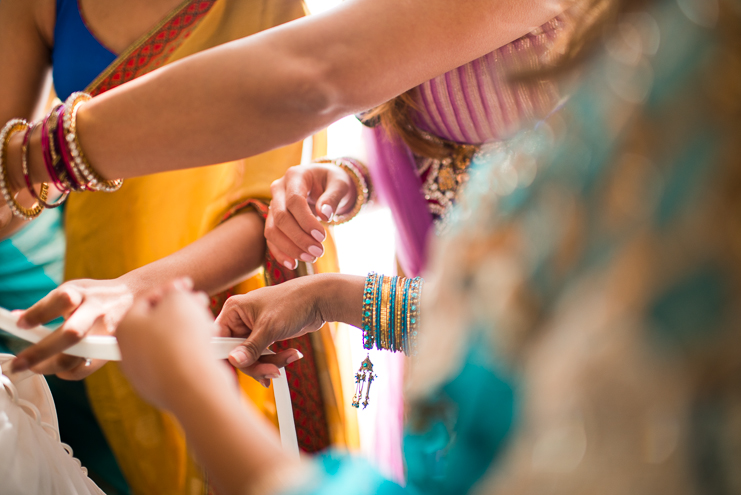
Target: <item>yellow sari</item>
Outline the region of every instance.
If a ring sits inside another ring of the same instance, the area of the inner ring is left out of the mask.
[[[302,159],[302,142],[250,158],[209,167],[160,174],[128,180],[120,191],[112,194],[75,194],[69,199],[66,214],[67,253],[65,279],[89,278],[111,279],[169,255],[202,237],[220,223],[230,209],[250,198],[268,200],[270,183]],[[200,494],[209,490],[205,476],[189,455],[182,431],[171,416],[152,407],[139,398],[123,376],[116,363],[110,363],[84,381],[91,406],[133,493],[142,494]],[[246,36],[305,15],[301,0],[217,0],[210,2],[187,1],[123,54],[90,85],[88,92],[100,93],[163,65],[225,42]],[[333,329],[326,326],[311,339],[314,383],[292,384],[292,393],[306,393],[303,388],[314,391],[321,410],[295,411],[306,422],[315,422],[321,431],[326,430],[327,442],[316,442],[316,438],[306,438],[302,446],[307,450],[315,450],[328,444],[357,447],[357,418],[345,407],[334,345]],[[277,425],[272,390],[267,390],[241,374],[238,381],[245,394]],[[337,266],[331,239],[325,243],[326,255],[314,266],[315,271],[337,271]],[[242,283],[232,291],[238,293],[265,285],[264,276],[260,275]],[[314,136],[313,155],[318,156],[326,153],[326,134]]]

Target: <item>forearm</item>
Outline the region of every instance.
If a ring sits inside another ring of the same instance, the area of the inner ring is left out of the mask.
[[[345,115],[373,107],[429,79],[479,57],[519,37],[558,14],[560,7],[552,1],[525,2],[514,0],[471,0],[451,6],[450,0],[349,0],[325,14],[300,19],[255,35],[223,45],[179,61],[108,92],[81,108],[78,118],[79,139],[91,163],[105,178],[130,177],[156,172],[207,165],[250,156],[299,140]],[[36,156],[31,158],[33,177],[42,179],[46,176]]]
[[[345,323],[360,328],[362,324],[363,291],[365,283],[365,277],[342,274],[321,274],[311,277],[311,282],[314,286],[311,290],[315,293],[318,307],[324,321],[333,321]]]
[[[156,287],[161,286],[173,279],[188,276],[194,281],[194,289],[215,295],[243,280],[260,267],[265,256],[265,244],[263,234],[264,221],[255,213],[249,212],[234,216],[202,238],[171,255],[126,274],[122,279],[135,295]]]
[[[221,494],[245,494],[250,485],[258,484],[263,476],[268,476],[276,469],[289,469],[292,463],[299,463],[283,452],[273,427],[257,414],[252,406],[243,402],[236,392],[232,378],[214,362],[203,362],[197,370],[190,366],[188,370],[181,370],[177,386],[178,394],[171,402],[171,409],[177,417],[186,433],[189,445],[193,447],[198,460],[214,481]]]

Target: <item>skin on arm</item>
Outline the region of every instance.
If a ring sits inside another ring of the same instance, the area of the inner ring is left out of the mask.
[[[260,486],[264,476],[273,477],[275,472],[298,467],[298,461],[288,457],[281,448],[275,429],[251,407],[242,400],[225,365],[212,357],[208,349],[209,340],[215,328],[208,307],[192,293],[171,286],[164,294],[138,299],[121,323],[118,335],[122,356],[122,368],[132,384],[145,399],[159,407],[173,412],[179,420],[200,463],[214,480],[219,493],[230,494],[261,493],[253,487]]]
[[[79,136],[87,157],[99,173],[107,178],[136,176],[163,171],[200,166],[247,157],[299,140],[346,115],[371,108],[431,78],[477,58],[531,31],[564,10],[558,0],[469,0],[453,4],[448,0],[348,0],[330,11],[305,18],[196,54],[101,95],[80,110],[78,120]],[[46,179],[36,132],[32,138],[31,169],[35,181]],[[18,138],[12,146],[21,147]],[[22,181],[15,171],[14,180]]]
[[[233,217],[202,238],[169,256],[128,273],[114,280],[78,280],[65,283],[21,315],[19,326],[30,328],[62,316],[67,319],[61,328],[45,339],[21,352],[13,365],[17,370],[33,367],[35,371],[46,374],[55,373],[65,379],[80,379],[103,365],[102,361],[86,367],[82,359],[58,353],[80,341],[88,333],[113,334],[119,322],[136,297],[177,278],[189,276],[191,287],[209,294],[214,294],[233,286],[259,267],[264,259],[263,221],[255,212],[247,212]]]
[[[0,4],[0,65],[2,76],[0,80],[0,127],[12,118],[31,119],[39,103],[46,95],[42,94],[50,64],[50,48],[52,43],[55,10],[53,0],[3,0]],[[16,218],[11,219],[11,214],[4,200],[0,200],[0,241],[21,228],[26,222]],[[24,187],[17,199],[26,206],[30,206],[34,202]],[[9,149],[11,163],[20,164],[20,155]]]
[[[222,336],[245,337],[245,342],[230,353],[229,362],[239,369],[252,366],[266,349],[274,342],[300,336],[319,329],[325,321],[337,321],[358,327],[362,327],[362,311],[365,277],[340,274],[319,274],[292,280],[276,286],[259,289],[243,295],[233,296],[228,299],[216,321]]]

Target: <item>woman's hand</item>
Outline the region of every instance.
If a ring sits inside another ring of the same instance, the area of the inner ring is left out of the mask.
[[[116,335],[122,357],[122,369],[134,387],[145,400],[163,409],[172,410],[175,403],[182,400],[181,393],[207,373],[211,375],[215,368],[224,367],[212,355],[209,349],[210,341],[216,330],[209,306],[209,298],[203,293],[192,292],[186,279],[173,282],[167,286],[135,299],[130,308],[119,323]]]
[[[274,181],[271,187],[272,199],[268,216],[265,225],[265,237],[270,251],[280,263],[290,269],[294,269],[298,261],[313,262],[324,253],[321,243],[326,237],[326,232],[317,217],[324,221],[330,221],[333,216],[347,212],[354,206],[356,198],[355,185],[345,170],[331,164],[323,163],[313,163],[289,168],[283,178]]]
[[[112,335],[123,317],[130,307],[134,298],[134,292],[124,277],[112,280],[76,280],[64,283],[26,311],[22,312],[18,324],[22,328],[31,328],[61,317],[66,320],[62,326],[43,340],[19,353],[13,364],[13,369],[18,371],[31,368],[36,372],[44,374],[57,374],[61,379],[78,380],[86,377],[106,363],[101,360],[93,360],[88,366],[85,359],[62,354],[63,351],[79,342],[88,334]],[[177,282],[188,286],[186,281]]]
[[[276,286],[259,289],[246,294],[229,298],[216,321],[222,336],[237,337],[246,337],[245,342],[230,353],[229,363],[262,382],[279,371],[277,365],[265,362],[266,356],[259,357],[272,343],[300,336],[320,329],[325,321],[340,321],[357,326],[361,325],[362,298],[364,283],[363,277],[334,274],[322,274],[295,279]],[[276,361],[283,361],[283,353],[298,352],[290,349],[275,355]],[[299,356],[287,357],[285,364],[295,361]]]

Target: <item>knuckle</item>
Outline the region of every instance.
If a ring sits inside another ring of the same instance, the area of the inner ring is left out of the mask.
[[[297,193],[292,193],[287,195],[286,202],[286,206],[290,209],[297,208],[303,206],[306,202],[306,198],[301,195]]]
[[[254,341],[247,341],[242,345],[243,349],[249,358],[251,363],[253,363],[259,359],[261,352],[257,345]]]
[[[281,209],[279,210],[275,210],[273,215],[274,219],[274,225],[280,227],[281,225],[285,225],[288,220],[289,216],[289,215],[285,210]]]

